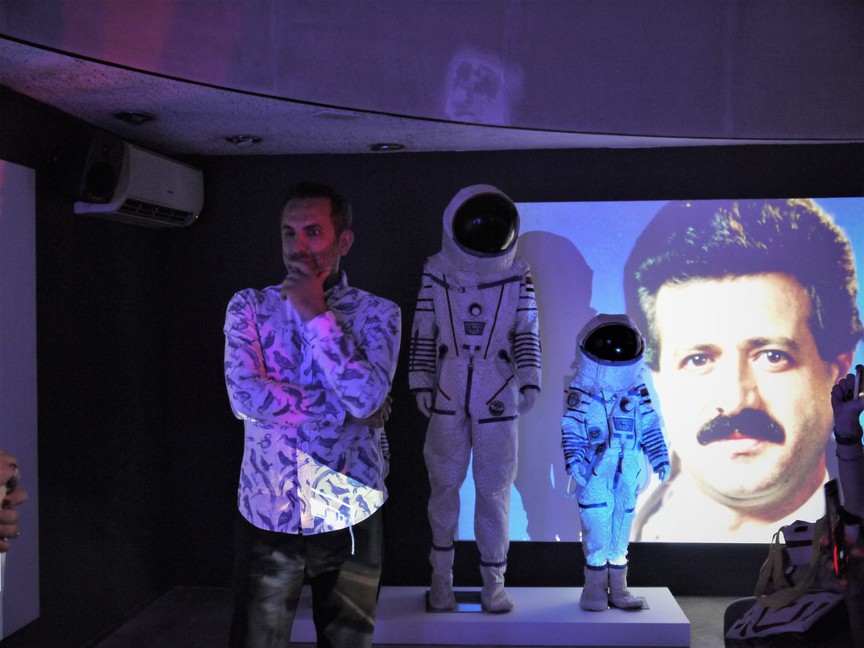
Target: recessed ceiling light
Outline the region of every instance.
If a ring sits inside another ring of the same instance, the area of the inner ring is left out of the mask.
[[[234,136],[225,136],[225,140],[239,147],[248,147],[259,143],[262,141],[262,137],[251,135],[234,135]]]
[[[396,151],[404,149],[405,145],[398,143],[377,143],[370,146],[372,152],[377,152]]]
[[[139,126],[154,120],[155,116],[149,113],[137,111],[120,111],[114,114],[114,117],[132,126]]]

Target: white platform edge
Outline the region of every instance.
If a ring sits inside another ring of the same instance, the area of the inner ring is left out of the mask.
[[[515,610],[506,614],[490,614],[473,612],[429,613],[425,610],[426,587],[383,587],[380,595],[374,639],[375,644],[488,645],[501,646],[649,646],[688,647],[690,643],[690,623],[667,588],[629,588],[633,594],[646,599],[649,609],[631,611],[612,609],[602,612],[585,612],[578,605],[581,588],[506,588],[515,603]],[[300,643],[316,643],[315,632],[311,616],[311,594],[306,586],[302,593],[290,640]]]

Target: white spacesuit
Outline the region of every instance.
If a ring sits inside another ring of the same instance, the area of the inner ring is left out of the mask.
[[[487,612],[507,612],[514,606],[503,586],[509,540],[510,490],[517,471],[517,416],[531,407],[540,388],[540,344],[536,302],[528,265],[515,257],[519,220],[514,203],[496,187],[475,184],[460,191],[445,210],[442,250],[427,260],[417,303],[410,346],[409,385],[422,412],[430,418],[424,450],[431,488],[428,512],[432,533],[430,606],[437,609],[452,609],[456,604],[452,588],[452,567],[460,504],[459,489],[465,479],[473,448],[473,476],[476,490],[475,535],[481,558],[481,604]]]
[[[628,591],[626,583],[627,551],[640,483],[648,479],[646,459],[661,481],[665,481],[669,470],[669,460],[659,417],[653,408],[648,391],[642,379],[644,340],[632,321],[625,315],[601,315],[593,318],[580,332],[574,374],[567,396],[567,408],[562,420],[562,444],[567,472],[576,481],[584,552],[586,557],[585,582],[579,606],[587,610],[605,610],[609,604],[621,608],[641,608],[644,602]]]

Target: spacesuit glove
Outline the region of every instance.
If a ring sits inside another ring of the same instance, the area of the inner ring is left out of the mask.
[[[528,388],[520,392],[520,397],[518,407],[518,413],[523,414],[529,411],[534,405],[536,400],[537,392],[535,389]]]
[[[432,403],[432,396],[431,392],[418,392],[416,395],[416,401],[418,409],[428,418],[431,417]]]
[[[668,466],[664,466],[655,471],[661,483],[665,483],[668,478]]]
[[[589,467],[587,464],[578,460],[572,464],[567,466],[567,472],[581,488],[587,484],[587,474]]]

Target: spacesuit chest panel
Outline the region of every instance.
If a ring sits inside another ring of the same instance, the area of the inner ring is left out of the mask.
[[[516,419],[518,405],[518,385],[511,332],[513,328],[520,297],[520,284],[518,275],[487,283],[464,287],[450,283],[446,277],[433,278],[435,312],[438,320],[437,355],[438,370],[434,409],[437,414],[450,415],[460,412],[477,418],[480,423]]]
[[[448,286],[436,294],[436,311],[448,314],[450,326],[441,328],[441,341],[448,346],[447,356],[473,356],[475,360],[492,360],[499,351],[510,347],[509,333],[518,303],[519,295],[518,277],[515,281],[497,282],[472,288],[468,290],[453,286]]]
[[[606,411],[609,434],[609,447],[635,448],[639,445],[639,425],[638,395],[634,391],[621,394],[611,393],[602,395]]]

